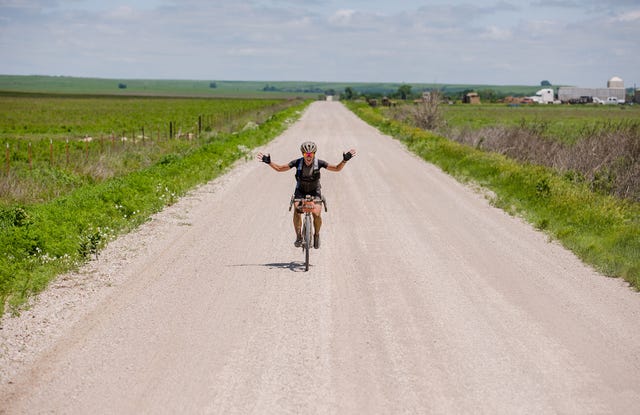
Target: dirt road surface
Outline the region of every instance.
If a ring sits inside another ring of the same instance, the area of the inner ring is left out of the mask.
[[[302,272],[302,251],[295,248],[288,202],[294,185],[293,170],[281,174],[254,160],[243,162],[229,174],[201,188],[157,216],[134,233],[113,242],[100,257],[77,274],[62,277],[18,318],[6,316],[2,323],[0,414],[54,413],[75,414],[123,413],[264,414],[520,414],[637,414],[640,410],[640,296],[620,281],[598,275],[540,232],[492,207],[482,194],[462,185],[406,151],[401,144],[366,125],[338,103],[314,103],[288,131],[264,148],[280,164],[298,157],[298,145],[309,138],[318,142],[320,158],[337,164],[344,149],[357,148],[358,154],[339,174],[323,170],[322,183],[330,211],[324,215],[321,249],[312,251],[310,271]]]

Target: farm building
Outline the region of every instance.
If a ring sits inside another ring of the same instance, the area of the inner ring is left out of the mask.
[[[577,102],[583,97],[587,97],[596,98],[602,101],[607,101],[609,97],[617,98],[618,102],[625,102],[625,92],[624,83],[622,79],[618,77],[612,77],[607,83],[607,88],[591,88],[569,87],[560,87],[558,91],[558,98],[562,103]]]
[[[468,93],[464,96],[463,101],[464,103],[475,104],[480,104],[480,98],[478,94],[474,92],[470,92],[472,93]]]

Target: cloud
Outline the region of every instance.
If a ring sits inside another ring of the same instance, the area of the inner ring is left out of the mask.
[[[636,10],[633,10],[626,12],[620,14],[613,19],[619,21],[624,22],[631,22],[640,21],[640,9]]]
[[[113,19],[134,20],[139,16],[136,10],[130,6],[119,6],[114,9],[108,11],[105,15],[108,18]]]
[[[481,37],[485,39],[489,39],[499,41],[503,41],[508,40],[512,38],[512,31],[509,29],[505,29],[494,26],[489,26],[481,36]]]
[[[342,9],[337,11],[328,19],[331,24],[339,26],[346,26],[350,24],[355,13],[355,10]]]
[[[240,74],[248,79],[294,80],[415,81],[430,81],[482,83],[538,83],[540,79],[587,85],[609,77],[613,72],[632,77],[631,70],[640,66],[635,39],[640,38],[638,0],[585,1],[567,0],[538,0],[531,3],[493,0],[473,2],[453,0],[436,4],[415,0],[394,3],[387,0],[183,0],[114,0],[107,2],[92,0],[0,0],[0,73],[46,73],[108,77],[131,73],[150,77],[239,79]],[[612,44],[620,55],[614,62],[603,63],[594,58],[610,52]],[[173,61],[187,59],[192,65],[176,65]]]

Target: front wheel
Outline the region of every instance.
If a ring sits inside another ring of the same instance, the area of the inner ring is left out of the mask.
[[[308,271],[309,267],[309,262],[310,250],[312,242],[312,237],[311,233],[312,229],[311,219],[310,215],[305,215],[303,230],[304,243],[303,246],[305,253],[305,271]]]

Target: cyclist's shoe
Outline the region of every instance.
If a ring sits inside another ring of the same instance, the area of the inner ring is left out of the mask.
[[[298,235],[294,243],[294,246],[298,248],[302,246],[303,240],[301,235]]]
[[[319,249],[320,247],[320,239],[319,234],[315,234],[314,237],[314,247],[315,249]]]

